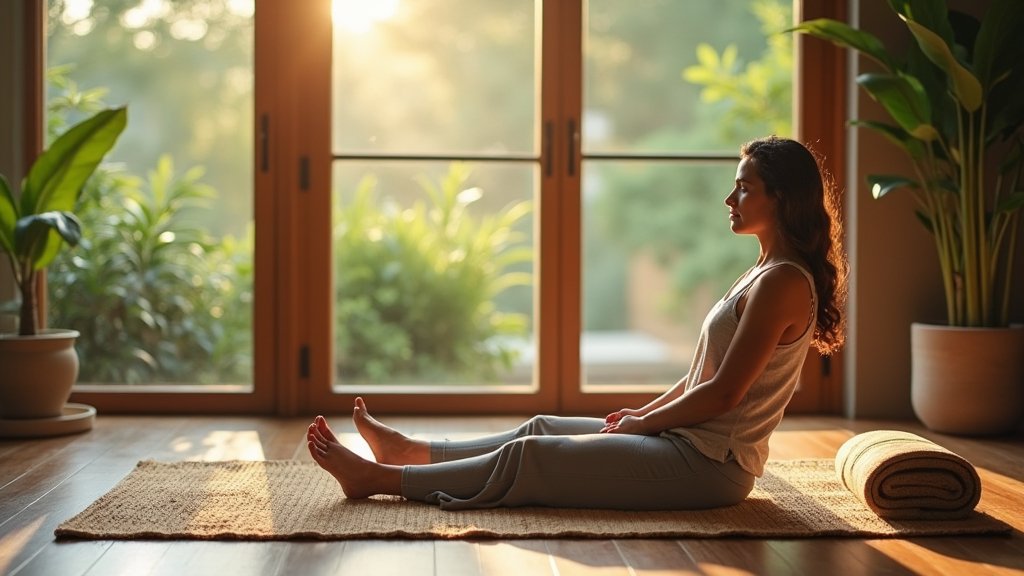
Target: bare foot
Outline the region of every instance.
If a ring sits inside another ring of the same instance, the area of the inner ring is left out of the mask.
[[[391,494],[400,495],[400,483],[401,471],[399,467],[383,465],[366,460],[340,444],[322,416],[318,416],[308,428],[307,435],[307,446],[311,455],[318,465],[332,475],[339,483],[346,497],[353,499],[365,498],[377,494]]]
[[[412,439],[378,421],[370,415],[362,398],[356,397],[353,412],[353,419],[356,429],[369,446],[378,463],[399,465],[410,464],[430,464],[430,448],[428,442]]]

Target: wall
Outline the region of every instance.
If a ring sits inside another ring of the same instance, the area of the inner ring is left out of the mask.
[[[0,2],[0,85],[7,88],[0,90],[0,173],[6,177],[11,186],[17,186],[16,182],[20,181],[22,171],[21,142],[22,130],[20,121],[22,76],[21,63],[22,36],[21,31],[22,13],[22,2]],[[0,303],[6,303],[14,298],[15,288],[7,257],[4,253],[0,258]],[[14,330],[14,318],[0,315],[0,332]]]
[[[915,322],[945,323],[945,306],[933,240],[913,215],[914,202],[909,194],[893,194],[879,200],[872,198],[865,182],[866,175],[874,173],[908,173],[910,165],[902,151],[872,131],[850,128],[848,134],[847,226],[849,255],[853,272],[850,297],[848,345],[844,357],[845,400],[844,411],[847,416],[861,418],[900,418],[913,416],[910,400],[910,323]],[[888,45],[897,46],[911,41],[905,25],[894,17],[886,2],[863,0],[851,2],[851,18],[859,27],[880,37]],[[872,69],[872,63],[851,57],[850,74],[850,118],[887,120],[886,113],[852,82],[858,74]],[[979,14],[986,2],[950,1],[950,7]],[[1022,240],[1015,266],[1018,287],[1024,285],[1024,244]],[[1024,321],[1024,299],[1017,297],[1012,316],[1016,322]]]

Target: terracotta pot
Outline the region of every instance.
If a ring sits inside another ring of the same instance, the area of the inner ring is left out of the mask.
[[[939,432],[967,435],[989,435],[1010,433],[1016,430],[1024,417],[1024,325],[1005,328],[965,328],[914,323],[912,327],[912,404],[917,417],[930,429]]]
[[[45,330],[35,336],[20,336],[12,334],[0,334],[0,418],[11,419],[46,418],[60,417],[78,376],[79,363],[74,344],[79,332],[71,330]]]

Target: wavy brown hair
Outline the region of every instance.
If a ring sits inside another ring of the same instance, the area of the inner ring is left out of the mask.
[[[848,266],[842,240],[842,226],[838,193],[830,174],[823,168],[821,157],[797,141],[772,136],[745,143],[740,150],[742,157],[750,159],[765,184],[768,195],[776,199],[780,233],[790,246],[798,252],[812,275],[818,297],[813,344],[823,354],[830,354],[840,348],[845,338],[845,308],[847,293]]]

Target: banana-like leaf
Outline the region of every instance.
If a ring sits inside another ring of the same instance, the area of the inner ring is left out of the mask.
[[[920,184],[915,180],[906,177],[894,175],[871,175],[867,177],[868,183],[871,187],[872,196],[877,199],[882,197],[896,189],[905,187],[914,188],[920,188]]]
[[[898,126],[872,121],[863,121],[855,120],[850,122],[850,125],[867,128],[879,132],[889,140],[907,152],[912,158],[917,159],[924,157],[926,150],[925,144],[910,135],[904,130]]]
[[[102,110],[88,119],[74,126],[55,140],[34,162],[23,184],[21,200],[21,215],[39,214],[50,211],[68,211],[73,210],[83,186],[107,153],[111,149],[124,128],[127,120],[126,107]]]
[[[1014,66],[1004,77],[1000,77],[988,93],[986,109],[989,113],[989,124],[986,128],[991,137],[1001,139],[1010,138],[1024,123],[1024,66]],[[1024,63],[1024,54],[1019,61]]]
[[[996,209],[996,213],[1010,213],[1024,207],[1024,190],[1018,190],[1006,196],[999,204]]]
[[[953,93],[962,106],[969,112],[973,112],[979,109],[983,102],[983,93],[980,81],[962,64],[957,60],[948,44],[937,34],[917,22],[904,17],[905,22],[917,41],[921,49],[928,58],[946,73],[952,85]]]
[[[952,45],[954,41],[955,35],[951,20],[951,13],[946,0],[889,0],[890,7],[898,16],[913,20],[938,34],[946,43]]]
[[[933,223],[931,218],[923,212],[919,210],[915,210],[915,215],[921,223],[930,233],[934,233],[934,228]]]
[[[18,219],[18,207],[8,182],[4,176],[0,174],[0,248],[9,254],[14,254],[14,237],[12,232]]]
[[[872,74],[859,75],[856,82],[865,89],[871,97],[880,103],[897,123],[910,135],[927,143],[938,137],[938,132],[931,124],[931,109],[928,97],[917,78],[903,74]]]
[[[78,244],[82,236],[81,222],[72,213],[64,211],[50,211],[45,213],[25,216],[18,220],[15,230],[15,244],[20,254],[28,255],[33,262],[33,267],[38,270],[47,266],[56,254],[57,250],[53,247],[59,248],[61,242],[64,241],[73,246]]]
[[[815,19],[801,23],[786,31],[805,33],[817,38],[829,41],[839,46],[855,50],[875,60],[891,72],[895,72],[897,65],[888,52],[881,41],[874,35],[851,27],[844,23],[829,19]]]
[[[984,87],[989,90],[999,79],[1019,65],[1024,57],[1024,43],[1019,40],[1021,30],[1024,29],[1024,12],[1021,8],[1020,0],[992,0],[986,10],[976,40],[973,57],[974,69]],[[1015,97],[1021,98],[1018,92]]]

